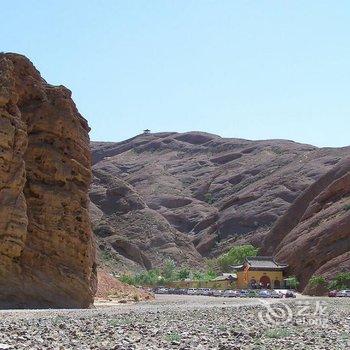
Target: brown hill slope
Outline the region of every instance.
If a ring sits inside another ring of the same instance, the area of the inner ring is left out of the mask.
[[[71,97],[71,92],[62,86],[53,86],[46,83],[28,59],[23,56],[15,54],[0,54],[0,307],[87,307],[92,303],[96,287],[95,252],[93,242],[88,209],[88,190],[91,178],[88,126],[86,120],[79,114]]]
[[[307,189],[278,221],[265,239],[263,251],[268,254],[275,254],[277,258],[290,263],[290,272],[296,275],[300,280],[302,289],[310,292],[311,286],[307,284],[312,275],[323,276],[328,280],[333,277],[337,272],[350,271],[350,157],[341,162]]]
[[[101,237],[103,244],[112,245],[119,254],[120,260],[127,265],[131,260],[145,267],[156,266],[162,263],[164,257],[170,256],[179,262],[191,264],[200,261],[198,252],[204,256],[213,256],[225,251],[236,242],[250,241],[260,246],[263,237],[302,192],[334,166],[349,153],[350,148],[319,148],[284,140],[254,141],[221,138],[215,135],[197,132],[182,133],[161,133],[137,136],[131,139],[117,143],[92,142],[93,168],[94,179],[91,194],[96,234]]]

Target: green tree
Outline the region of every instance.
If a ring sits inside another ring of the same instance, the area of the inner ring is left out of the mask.
[[[163,267],[162,271],[162,275],[166,281],[171,281],[175,279],[175,267],[176,269],[175,262],[171,259],[167,259],[164,264]]]
[[[287,288],[292,289],[297,289],[299,285],[299,282],[296,276],[292,276],[288,277],[285,281],[286,285]]]
[[[333,289],[338,290],[350,288],[350,272],[341,272],[343,273],[338,273],[332,280],[329,285],[329,289]]]
[[[177,272],[177,279],[181,280],[185,280],[185,279],[189,278],[190,274],[190,270],[187,268],[186,267],[179,269]]]
[[[226,253],[220,256],[217,260],[219,266],[221,271],[224,272],[228,272],[232,270],[231,266],[234,265],[238,264],[242,264],[247,257],[253,257],[257,255],[259,249],[251,245],[239,245],[241,246],[236,246],[232,248]]]

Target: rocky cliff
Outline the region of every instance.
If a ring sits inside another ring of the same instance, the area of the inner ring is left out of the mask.
[[[171,257],[180,263],[197,266],[202,263],[201,256],[212,257],[226,251],[234,244],[249,242],[261,247],[264,237],[284,214],[301,193],[330,170],[343,158],[349,154],[350,148],[323,148],[282,140],[256,141],[222,138],[216,135],[198,132],[183,133],[160,133],[138,136],[120,143],[104,142],[92,142],[93,168],[93,184],[90,196],[94,204],[92,209],[96,233],[100,238],[102,248],[108,248],[110,253],[119,260],[120,265],[128,267],[132,264],[148,268],[160,265],[165,257]]]
[[[266,254],[274,254],[278,259],[289,263],[290,267],[289,272],[296,275],[301,283],[300,287],[309,293],[312,288],[308,283],[311,276],[323,276],[328,281],[339,272],[350,272],[350,158],[346,158],[303,192],[276,224],[265,238],[263,249]]]
[[[46,83],[29,60],[23,56],[15,54],[0,54],[0,307],[88,307],[92,302],[96,287],[95,254],[88,210],[89,201],[87,194],[91,178],[88,127],[87,123],[78,112],[71,98],[71,92],[63,86],[53,86]]]

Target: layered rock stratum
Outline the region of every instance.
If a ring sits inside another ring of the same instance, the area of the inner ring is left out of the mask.
[[[175,133],[141,134],[124,142],[92,142],[93,170],[93,185],[90,193],[94,226],[102,249],[107,249],[109,256],[118,261],[119,269],[129,269],[158,267],[168,256],[180,264],[192,266],[203,266],[203,257],[214,257],[228,250],[231,246],[248,242],[262,248],[266,234],[271,240],[271,247],[266,251],[273,253],[286,232],[278,233],[274,227],[278,219],[282,218],[305,191],[319,181],[341,161],[349,155],[350,147],[338,148],[320,148],[285,140],[252,141],[240,139],[231,139],[201,132]],[[328,250],[338,251],[346,241],[338,241],[339,236],[331,230]],[[306,240],[311,239],[307,230],[301,230]],[[300,259],[301,250],[295,250],[295,260]],[[308,254],[309,245],[305,245],[304,255]],[[287,258],[282,252],[278,257]],[[324,254],[325,250],[320,249],[319,254]],[[294,261],[288,259],[294,267]],[[322,240],[320,235],[315,239]]]
[[[314,287],[307,282],[313,276],[323,276],[328,282],[337,274],[341,272],[350,272],[350,158],[346,158],[302,193],[288,210],[278,221],[266,237],[263,246],[263,251],[267,254],[272,254],[289,264],[289,272],[297,276],[301,283],[300,287],[310,293]]]
[[[88,210],[89,204],[88,193],[91,177],[91,163],[87,122],[79,113],[71,97],[71,93],[66,87],[49,85],[26,57],[16,54],[2,54],[0,56],[0,307],[87,307],[92,304],[96,288],[96,275],[95,252]]]

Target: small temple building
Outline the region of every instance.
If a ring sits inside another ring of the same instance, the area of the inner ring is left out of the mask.
[[[284,272],[289,265],[280,263],[275,261],[274,257],[264,256],[257,256],[255,257],[249,257],[245,259],[244,263],[240,265],[232,266],[232,268],[235,272],[237,277],[236,283],[236,287],[240,289],[254,288],[271,288],[278,289],[284,287]]]

